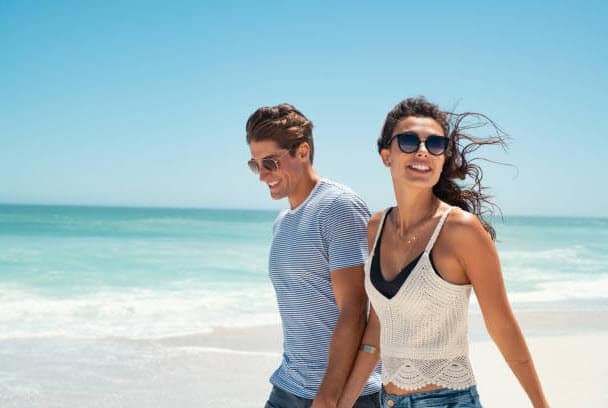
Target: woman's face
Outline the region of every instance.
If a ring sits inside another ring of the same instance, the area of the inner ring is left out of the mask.
[[[393,138],[392,142],[388,148],[382,150],[380,154],[385,164],[390,168],[394,182],[399,183],[405,183],[413,187],[424,188],[432,188],[439,180],[445,160],[445,153],[437,156],[430,153],[427,149],[424,142],[430,135],[445,136],[442,128],[437,121],[428,117],[416,117],[410,116],[399,121],[393,131],[392,136],[408,132],[416,133],[421,141],[417,151],[410,153],[405,153],[400,150],[397,138]]]

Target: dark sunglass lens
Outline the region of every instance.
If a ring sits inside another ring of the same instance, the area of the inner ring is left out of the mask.
[[[255,160],[252,160],[248,161],[248,166],[251,171],[255,174],[258,174],[259,172],[259,167],[256,161]]]
[[[263,167],[269,171],[274,171],[278,169],[278,162],[273,159],[263,159],[262,162]]]
[[[440,155],[445,152],[448,144],[448,138],[440,136],[432,135],[434,136],[429,136],[426,140],[425,144],[427,149],[431,154],[436,155]]]
[[[402,152],[407,153],[412,153],[417,151],[420,143],[420,139],[416,134],[412,133],[405,133],[397,136],[399,147]]]

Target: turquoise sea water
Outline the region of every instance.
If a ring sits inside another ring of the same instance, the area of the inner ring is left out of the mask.
[[[265,256],[270,236],[269,225],[276,215],[272,212],[248,211],[145,209],[122,208],[0,206],[0,238],[2,245],[0,256],[0,278],[3,282],[16,284],[51,295],[63,296],[106,288],[134,288],[165,289],[185,283],[196,284],[220,282],[258,282],[265,271]]]
[[[59,335],[80,338],[111,336],[123,338],[153,338],[206,331],[215,326],[245,326],[278,323],[278,318],[272,288],[267,277],[267,257],[275,211],[202,210],[45,206],[6,206],[0,206],[0,338],[39,337]],[[608,219],[573,218],[506,217],[495,222],[506,285],[515,308],[575,307],[608,307]]]

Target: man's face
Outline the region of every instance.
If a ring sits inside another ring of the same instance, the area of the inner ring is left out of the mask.
[[[276,142],[269,140],[253,141],[249,144],[251,155],[251,159],[255,161],[259,169],[259,180],[267,185],[269,189],[271,197],[276,200],[287,197],[294,192],[303,172],[302,165],[296,158],[291,156],[288,150],[280,148]],[[275,170],[270,170],[263,165],[263,159],[272,159],[277,165]]]

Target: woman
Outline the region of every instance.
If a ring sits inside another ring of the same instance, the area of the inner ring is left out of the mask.
[[[378,144],[379,153],[384,164],[390,169],[397,205],[373,216],[368,224],[368,238],[370,253],[365,270],[365,286],[372,305],[368,324],[359,354],[338,406],[349,407],[382,354],[382,387],[381,398],[383,407],[481,407],[468,354],[467,314],[470,291],[474,289],[489,333],[495,342],[535,408],[548,406],[523,335],[509,305],[496,249],[493,243],[495,231],[482,217],[482,205],[491,204],[482,192],[480,167],[467,161],[467,154],[484,144],[505,144],[500,131],[486,116],[471,113],[459,115],[445,113],[422,97],[403,100],[388,114]],[[496,132],[496,138],[478,139],[465,134],[464,130],[477,127],[489,123]],[[454,180],[473,178],[473,187],[461,188]],[[467,126],[472,118],[476,124]]]

